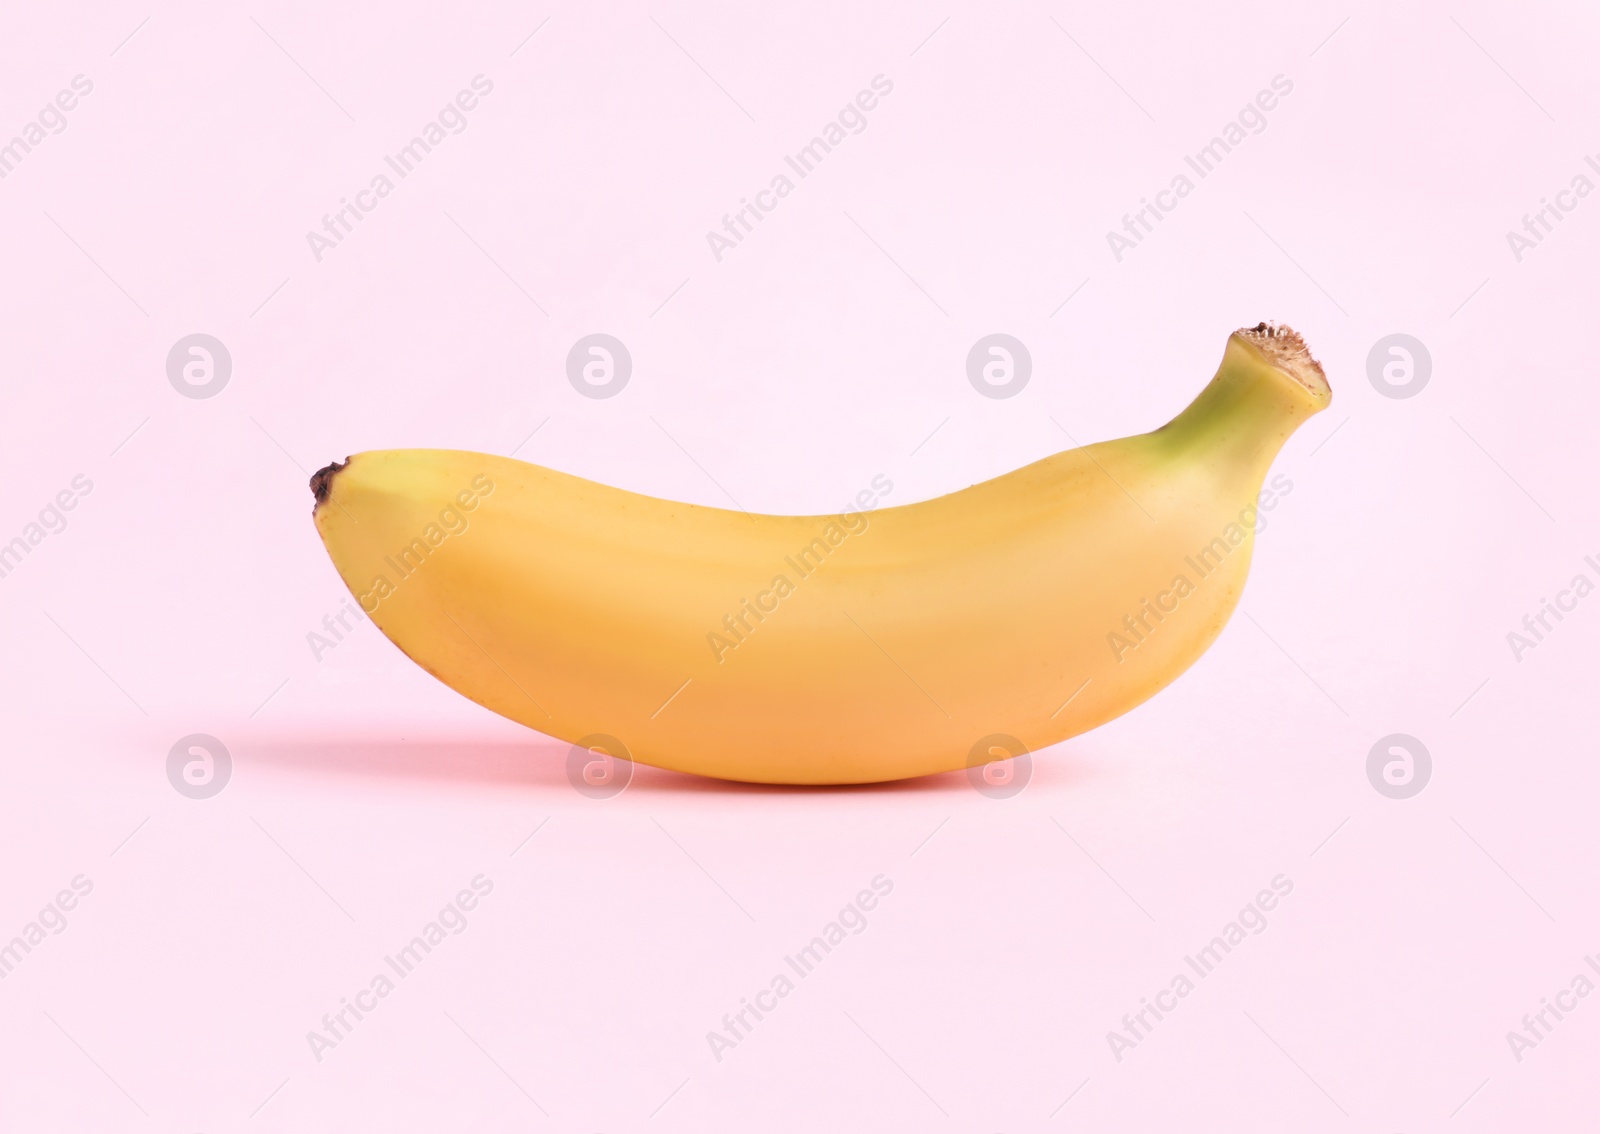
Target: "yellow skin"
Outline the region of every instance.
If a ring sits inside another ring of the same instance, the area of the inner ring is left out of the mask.
[[[935,500],[840,516],[760,516],[651,498],[500,456],[445,450],[368,451],[317,474],[315,523],[340,574],[378,627],[419,665],[471,700],[569,743],[599,735],[617,739],[635,761],[730,780],[794,784],[864,783],[946,772],[1016,753],[997,733],[1034,750],[1094,728],[1144,701],[1181,674],[1216,638],[1237,604],[1249,567],[1256,499],[1275,454],[1300,422],[1328,405],[1328,384],[1293,331],[1265,326],[1231,336],[1218,375],[1179,417],[1155,432],[1079,448]]]

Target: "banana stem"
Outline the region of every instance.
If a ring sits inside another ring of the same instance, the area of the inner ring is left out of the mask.
[[[1204,449],[1208,460],[1256,470],[1263,477],[1282,446],[1303,421],[1327,407],[1332,394],[1323,371],[1300,336],[1289,327],[1263,324],[1233,333],[1216,376],[1184,411],[1154,434],[1165,441],[1168,454],[1193,459],[1197,448]]]

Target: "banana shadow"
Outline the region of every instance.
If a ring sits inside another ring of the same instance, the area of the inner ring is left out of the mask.
[[[569,745],[560,742],[477,739],[455,742],[434,738],[411,740],[391,738],[263,736],[237,742],[235,751],[238,761],[296,776],[428,782],[510,787],[604,798],[607,788],[584,785],[580,774],[568,775]],[[619,761],[614,776],[625,779],[626,793],[657,795],[780,795],[823,796],[839,794],[968,795],[979,790],[964,770],[902,780],[860,785],[780,785],[734,782]],[[1034,755],[1029,773],[1029,787],[1069,787],[1090,775],[1085,767],[1054,747]]]

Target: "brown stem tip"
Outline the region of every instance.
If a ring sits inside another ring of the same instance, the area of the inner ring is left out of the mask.
[[[1322,366],[1312,355],[1303,337],[1287,325],[1262,322],[1253,327],[1240,329],[1234,334],[1255,346],[1269,362],[1283,370],[1326,403],[1331,396],[1331,390]]]
[[[310,479],[310,487],[315,499],[314,514],[317,507],[325,502],[331,489],[333,479],[335,475],[349,464],[348,456],[343,462],[334,462],[318,470]]]

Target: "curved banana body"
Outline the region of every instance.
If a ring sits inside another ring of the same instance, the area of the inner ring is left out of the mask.
[[[646,497],[504,457],[446,450],[367,451],[317,473],[315,523],[341,576],[378,627],[418,664],[470,699],[541,732],[658,766],[734,780],[796,784],[868,783],[957,769],[1052,744],[1108,721],[1150,697],[1190,666],[1218,635],[1238,601],[1250,562],[1258,496],[1274,455],[1299,423],[1328,404],[1322,372],[1292,330],[1263,326],[1231,336],[1218,375],[1186,411],[1159,431],[1061,453],[984,483],[921,503],[827,516],[755,515]]]

